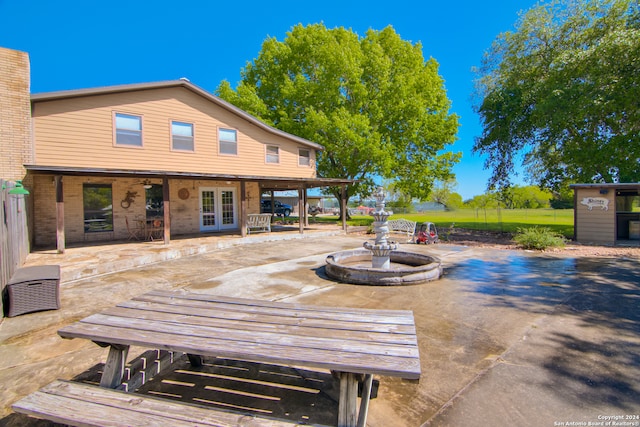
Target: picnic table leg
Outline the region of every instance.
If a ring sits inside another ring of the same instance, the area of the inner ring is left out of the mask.
[[[108,357],[103,372],[100,383],[100,387],[111,388],[116,388],[122,383],[122,379],[125,371],[125,366],[129,348],[129,345],[119,345],[113,344],[109,346],[109,350]]]
[[[356,427],[357,423],[357,408],[358,386],[357,374],[344,372],[340,372],[340,392],[338,414],[338,427]]]
[[[366,427],[366,420],[368,412],[371,393],[373,382],[373,374],[366,374],[364,380],[362,394],[360,409],[359,411],[357,427]]]
[[[203,357],[200,355],[191,354],[187,354],[187,356],[192,367],[199,367],[203,366]]]

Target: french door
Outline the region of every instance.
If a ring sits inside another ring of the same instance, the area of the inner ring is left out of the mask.
[[[229,229],[238,229],[237,199],[236,189],[223,187],[201,187],[199,199],[200,201],[200,231],[204,232],[211,231],[217,231]]]

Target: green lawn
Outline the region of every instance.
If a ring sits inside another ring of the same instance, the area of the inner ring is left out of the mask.
[[[394,214],[390,219],[404,218],[418,222],[434,222],[440,231],[452,226],[458,228],[507,232],[516,232],[518,228],[525,228],[535,226],[545,227],[561,234],[568,238],[572,238],[574,231],[574,209],[566,209],[562,210],[552,209],[462,209],[458,210],[442,212],[438,211],[433,211],[421,213],[401,214]],[[365,215],[354,215],[348,225],[368,225],[373,222],[373,218]],[[332,218],[337,221],[337,217],[322,217],[327,219]]]

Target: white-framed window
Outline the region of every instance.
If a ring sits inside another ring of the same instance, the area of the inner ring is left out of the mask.
[[[101,232],[113,232],[113,209],[112,184],[93,184],[87,183],[83,185],[83,194],[84,228],[84,233]]]
[[[271,145],[267,145],[266,148],[266,163],[274,164],[278,164],[279,162],[279,151],[280,151],[278,146]]]
[[[194,151],[194,125],[190,123],[175,121],[171,121],[172,149],[176,150],[187,151]]]
[[[306,149],[299,149],[299,153],[298,162],[299,166],[307,166],[307,167],[311,165],[311,154],[310,150]]]
[[[115,145],[129,146],[134,147],[142,147],[142,116],[119,113],[114,113],[114,120]]]
[[[219,128],[219,133],[218,131],[219,139],[219,148],[220,154],[234,155],[238,155],[237,132],[238,131],[230,129]]]

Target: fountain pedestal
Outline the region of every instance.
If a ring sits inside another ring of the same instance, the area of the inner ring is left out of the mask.
[[[372,255],[372,267],[375,268],[387,269],[390,268],[390,258],[391,252],[397,249],[398,245],[394,243],[376,244],[370,244],[369,242],[365,242],[363,245],[365,249],[371,251]]]

